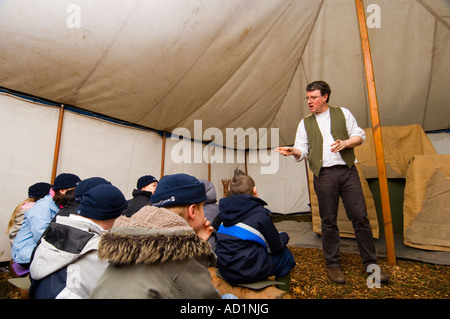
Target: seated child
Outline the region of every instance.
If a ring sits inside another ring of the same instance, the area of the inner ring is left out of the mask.
[[[36,249],[31,263],[30,272],[31,281],[30,294],[31,299],[87,299],[99,278],[108,264],[104,261],[99,260],[97,250],[101,235],[111,228],[115,219],[121,215],[126,206],[127,202],[121,191],[116,187],[110,184],[100,184],[84,192],[76,213],[69,214],[69,216],[57,215],[55,222],[51,223],[45,232]]]
[[[271,219],[271,212],[263,206],[268,204],[257,196],[257,191],[253,179],[241,171],[237,169],[230,184],[231,196],[223,198],[219,201],[220,215],[223,222],[218,231],[218,240],[216,245],[217,263],[221,275],[231,284],[249,283],[266,279],[274,274],[277,280],[283,282],[278,288],[288,291],[290,283],[290,271],[295,265],[294,257],[286,246],[289,240],[289,235],[283,232],[279,233]]]
[[[70,202],[74,200],[75,188],[80,181],[80,179],[77,175],[69,173],[60,173],[55,179],[51,190],[46,196],[38,201],[25,213],[22,226],[20,228],[14,240],[11,250],[11,255],[14,262],[18,263],[25,268],[29,268],[32,254],[41,236],[59,210]]]
[[[212,283],[208,267],[215,262],[215,255],[207,241],[213,229],[204,216],[203,203],[206,199],[205,186],[194,177],[186,174],[165,175],[160,181],[151,199],[153,206],[146,205],[130,217],[122,216],[117,219],[111,231],[103,236],[99,246],[99,257],[110,263],[91,294],[91,298],[124,298],[177,299],[186,298],[197,299],[216,298],[220,300],[221,296]]]
[[[32,185],[28,188],[28,198],[19,204],[15,209],[12,215],[8,224],[7,231],[10,241],[12,247],[15,238],[19,230],[23,223],[25,212],[29,210],[38,200],[49,194],[52,185],[48,183],[44,182],[39,182]]]
[[[150,175],[144,175],[139,178],[136,185],[136,189],[133,190],[132,194],[133,198],[128,202],[128,206],[124,213],[127,217],[130,217],[144,206],[151,205],[151,196],[154,192],[158,184],[158,180],[154,176]]]

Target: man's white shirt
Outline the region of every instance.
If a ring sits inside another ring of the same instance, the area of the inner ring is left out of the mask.
[[[331,152],[331,145],[334,141],[331,131],[330,110],[317,114],[313,114],[316,119],[323,138],[323,158],[322,167],[328,167],[336,165],[346,165],[339,152],[335,153]],[[299,124],[297,129],[295,142],[294,144],[294,148],[298,148],[301,152],[301,157],[294,157],[298,162],[307,157],[308,153],[308,139],[304,123],[304,119],[302,119]],[[347,130],[350,138],[354,136],[360,136],[364,143],[366,136],[364,130],[358,126],[356,120],[349,110],[341,106],[346,122]]]

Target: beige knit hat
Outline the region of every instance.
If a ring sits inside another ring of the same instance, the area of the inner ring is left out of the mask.
[[[99,245],[98,253],[100,259],[107,260],[113,264],[145,264],[172,261],[178,261],[201,256],[215,256],[209,243],[199,238],[185,219],[170,210],[153,206],[145,206],[130,217],[122,216],[116,219],[112,229],[103,235]]]
[[[169,210],[164,208],[160,208],[148,205],[142,208],[136,213],[129,218],[123,215],[116,219],[110,233],[123,234],[134,236],[157,236],[161,235],[166,236],[171,236],[183,234],[187,235],[191,234],[195,234],[194,231],[184,218]]]

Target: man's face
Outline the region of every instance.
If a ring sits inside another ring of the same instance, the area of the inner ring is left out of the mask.
[[[312,91],[308,91],[307,93],[307,97],[305,99],[307,100],[310,111],[316,114],[321,113],[327,110],[328,106],[326,102],[328,95],[326,94],[322,97],[320,90],[316,90]]]

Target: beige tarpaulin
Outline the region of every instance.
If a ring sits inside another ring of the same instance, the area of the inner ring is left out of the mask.
[[[419,155],[414,157],[407,172],[404,199],[403,214],[404,212],[404,243],[413,247],[430,250],[450,251],[450,155]]]
[[[436,155],[436,151],[420,125],[408,125],[406,126],[386,126],[382,127],[383,144],[385,156],[387,178],[405,178],[410,160],[416,155]],[[376,158],[374,146],[372,129],[365,129],[366,135],[366,140],[362,145],[355,148],[355,153],[360,167],[364,174],[365,178],[378,178],[376,162]]]
[[[368,218],[369,220],[374,238],[379,238],[379,227],[375,205],[369,186],[358,164],[356,166],[358,170],[363,191],[366,202]],[[311,201],[311,208],[313,227],[313,231],[318,234],[321,234],[321,222],[319,213],[317,197],[314,190],[313,183],[313,175],[310,169],[309,171],[309,185]],[[347,218],[343,204],[340,198],[339,203],[337,225],[338,225],[340,236],[345,237],[354,238],[354,230],[351,221]]]

